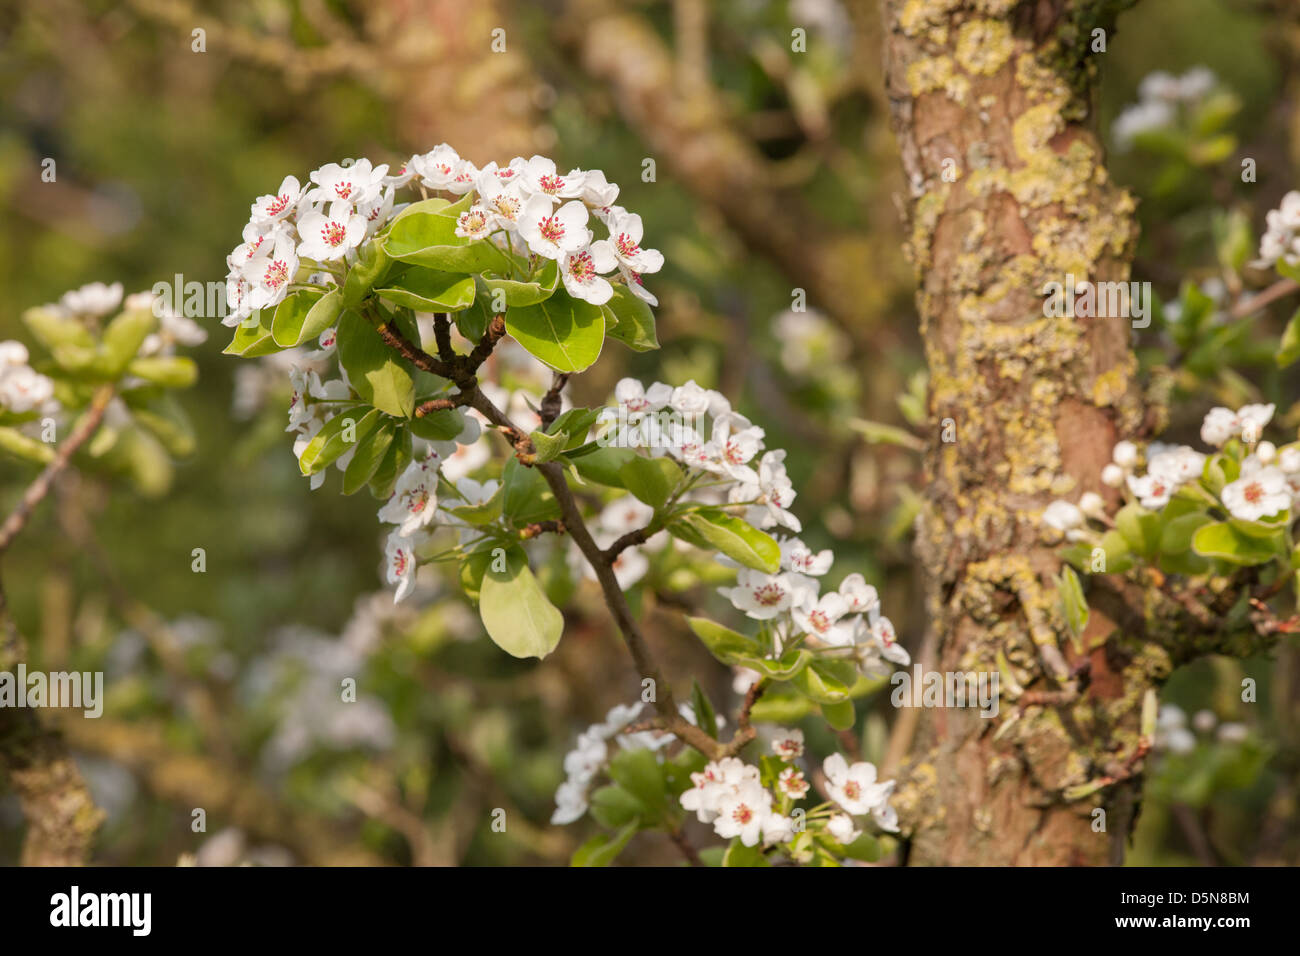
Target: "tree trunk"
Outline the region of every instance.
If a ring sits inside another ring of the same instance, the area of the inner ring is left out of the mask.
[[[918,552],[927,577],[927,599],[939,672],[997,672],[1002,659],[1000,713],[986,720],[973,708],[932,708],[922,718],[917,759],[903,777],[898,804],[912,841],[909,861],[926,865],[1099,864],[1118,861],[1128,831],[1142,747],[1137,731],[1144,692],[1168,675],[1172,657],[1160,646],[1120,636],[1112,617],[1094,607],[1082,648],[1072,647],[1056,604],[1059,540],[1048,540],[1038,516],[1051,500],[1104,489],[1098,479],[1116,440],[1143,431],[1144,403],[1136,382],[1129,319],[1046,318],[1042,290],[1047,282],[1127,280],[1135,231],[1133,198],[1109,181],[1097,133],[1088,125],[1091,31],[1112,26],[1115,0],[885,0],[887,80],[896,135],[911,192],[909,253],[918,279],[917,303],[929,369],[933,437],[926,456],[928,503],[918,525]]]

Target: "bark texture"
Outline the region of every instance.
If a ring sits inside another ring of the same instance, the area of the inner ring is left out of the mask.
[[[80,773],[58,734],[43,727],[31,710],[0,709],[0,738],[4,743],[0,758],[0,766],[7,771],[9,783],[17,794],[28,825],[20,861],[23,866],[79,866],[88,861],[94,839],[105,813],[97,808]]]
[[[1088,124],[1089,39],[1094,25],[1109,29],[1117,4],[1082,0],[885,0],[887,83],[896,134],[910,191],[908,252],[918,275],[917,300],[929,369],[933,439],[927,453],[927,506],[918,527],[918,551],[928,578],[928,608],[937,639],[937,671],[1001,672],[1001,713],[986,720],[973,708],[932,709],[922,716],[919,759],[908,770],[899,806],[913,838],[910,861],[927,865],[1100,864],[1115,860],[1129,831],[1142,697],[1172,668],[1171,653],[1150,641],[1121,639],[1112,617],[1095,609],[1082,647],[1072,647],[1056,604],[1059,541],[1048,540],[1038,518],[1049,501],[1095,490],[1115,440],[1142,432],[1147,408],[1136,382],[1129,319],[1045,318],[1041,290],[1049,281],[1127,281],[1135,231],[1133,198],[1109,181],[1098,136]],[[1094,829],[1097,808],[1106,810],[1105,832]],[[1053,705],[1026,704],[1045,691]]]

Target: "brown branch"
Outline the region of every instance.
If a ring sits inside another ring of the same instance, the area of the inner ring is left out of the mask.
[[[472,371],[476,371],[487,359],[491,354],[497,343],[506,333],[506,326],[504,316],[498,315],[492,318],[479,342],[467,358],[467,365]]]
[[[455,363],[457,355],[452,346],[450,336],[450,322],[448,313],[435,313],[434,318],[434,327],[435,339],[439,357],[446,363]]]
[[[568,373],[558,373],[554,374],[552,385],[544,396],[541,404],[540,415],[543,429],[548,428],[560,414],[562,407],[562,392],[570,377]]]
[[[477,387],[477,381],[466,366],[476,369],[489,357],[496,343],[506,333],[503,316],[495,316],[465,364],[453,370],[413,344],[391,323],[381,320],[376,327],[384,341],[418,367],[453,379],[470,398],[465,404],[479,412],[506,435],[521,460],[536,467],[546,481],[559,505],[564,527],[593,568],[609,609],[642,677],[651,679],[658,690],[654,704],[664,723],[664,728],[712,759],[718,759],[726,753],[723,745],[677,713],[671,690],[633,617],[610,561],[593,539],[559,464],[555,462],[533,464],[533,450],[530,438]]]
[[[444,362],[430,355],[422,349],[410,342],[396,326],[386,321],[381,321],[375,325],[377,332],[386,343],[408,361],[420,369],[453,381],[460,385],[463,374],[454,364]]]
[[[448,397],[443,397],[427,400],[416,407],[414,414],[416,418],[422,418],[434,412],[442,410],[449,410],[469,404],[471,396],[463,391]]]
[[[1290,279],[1280,279],[1261,292],[1247,299],[1238,302],[1229,312],[1229,318],[1233,320],[1243,319],[1266,308],[1274,302],[1300,290],[1300,283]]]
[[[104,384],[94,394],[86,411],[67,438],[59,444],[55,457],[25,491],[19,504],[0,527],[0,555],[7,549],[26,524],[35,508],[46,497],[55,479],[67,466],[73,455],[96,431],[114,394],[114,386]]]
[[[563,534],[565,530],[563,522],[556,520],[547,520],[528,524],[520,532],[520,538],[526,540],[537,537],[545,533]]]
[[[692,867],[703,867],[705,864],[696,849],[688,840],[680,827],[676,827],[667,831],[671,840]]]

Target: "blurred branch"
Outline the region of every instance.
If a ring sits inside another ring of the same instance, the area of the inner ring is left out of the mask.
[[[136,774],[158,798],[188,809],[198,808],[260,838],[287,846],[310,865],[384,865],[384,860],[357,845],[355,835],[345,832],[339,821],[284,806],[258,782],[237,769],[206,756],[178,752],[168,745],[163,725],[142,721],[129,723],[106,718],[90,720],[78,716],[67,717],[61,725],[72,747],[108,758]]]
[[[181,643],[169,625],[151,608],[133,596],[124,585],[105,553],[81,504],[76,489],[60,487],[58,513],[61,527],[75,546],[91,560],[103,582],[113,608],[125,623],[143,636],[167,673],[177,685],[194,715],[206,746],[223,759],[233,759],[234,754],[222,718],[222,708],[213,691],[207,684],[190,673],[185,661]]]
[[[28,824],[21,857],[24,865],[80,865],[88,859],[94,837],[103,818],[59,734],[45,729],[36,713],[28,708],[0,708],[0,763],[7,767]],[[58,449],[52,460],[25,491],[19,504],[0,527],[0,557],[8,549],[76,452],[96,432],[115,390],[106,384],[96,391],[88,408]],[[2,585],[0,589],[0,670],[12,671],[26,656],[26,645],[10,614]]]
[[[35,508],[47,495],[55,479],[67,466],[73,455],[93,434],[98,427],[114,394],[113,385],[103,385],[96,391],[86,411],[65,440],[59,443],[55,457],[25,491],[19,504],[0,527],[0,554],[7,550],[15,538],[23,529]]]
[[[680,93],[675,78],[679,70],[669,50],[642,17],[602,0],[569,0],[563,22],[583,24],[585,29],[562,36],[592,80],[608,88],[628,124],[701,203],[716,207],[730,228],[751,248],[778,265],[800,287],[806,286],[811,303],[823,307],[848,327],[863,319],[863,287],[876,278],[862,267],[864,234],[830,230],[806,204],[800,192],[779,186],[774,167],[751,142],[732,129],[729,113],[710,84]]]
[[[282,74],[290,87],[299,90],[328,77],[349,73],[367,85],[383,87],[389,82],[393,67],[431,59],[435,51],[432,39],[426,36],[423,43],[414,47],[409,45],[409,35],[399,38],[404,42],[391,42],[395,37],[380,37],[374,42],[360,41],[344,22],[317,0],[303,4],[303,15],[317,32],[327,39],[323,46],[301,47],[288,37],[257,32],[239,25],[219,21],[210,13],[185,0],[128,0],[130,6],[141,16],[189,37],[192,31],[200,28],[206,31],[206,44],[233,57]]]

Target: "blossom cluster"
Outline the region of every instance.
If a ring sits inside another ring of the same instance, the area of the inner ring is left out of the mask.
[[[1189,729],[1187,713],[1175,704],[1162,704],[1158,712],[1154,745],[1157,750],[1178,754],[1186,754],[1193,751],[1197,744],[1197,733],[1204,734],[1214,733],[1218,741],[1225,744],[1239,744],[1249,736],[1249,729],[1243,724],[1235,722],[1220,722],[1214,712],[1209,710],[1200,710],[1191,719]]]
[[[1224,511],[1234,518],[1251,521],[1277,516],[1300,504],[1300,442],[1280,448],[1262,438],[1262,432],[1274,416],[1274,404],[1250,404],[1235,410],[1215,406],[1204,418],[1200,434],[1206,444],[1219,449],[1231,441],[1239,441],[1248,451],[1241,457],[1239,475],[1220,489],[1217,496]],[[1111,487],[1123,489],[1145,509],[1156,511],[1165,507],[1182,486],[1202,478],[1208,455],[1187,446],[1152,442],[1143,454],[1133,442],[1121,441],[1114,446],[1111,462],[1101,471],[1101,482]],[[1076,541],[1088,538],[1087,519],[1106,521],[1101,496],[1090,492],[1082,495],[1078,504],[1059,500],[1051,503],[1041,516],[1044,523]],[[1145,459],[1144,473],[1139,474],[1140,462]]]
[[[1125,108],[1113,123],[1113,132],[1120,149],[1128,149],[1139,135],[1173,127],[1178,119],[1179,109],[1194,105],[1214,91],[1218,84],[1215,74],[1206,67],[1199,66],[1178,77],[1163,71],[1156,71],[1147,75],[1138,86],[1139,102]]]
[[[765,448],[765,431],[734,410],[725,396],[691,381],[676,387],[656,382],[647,387],[636,379],[624,378],[614,388],[618,409],[608,408],[602,418],[609,428],[600,443],[645,449],[651,456],[669,456],[686,469],[684,500],[740,509],[746,521],[763,530],[782,528],[798,533],[803,527],[790,508],[797,494],[785,466],[786,451]],[[799,638],[827,647],[851,648],[865,674],[887,670],[884,660],[905,665],[911,662],[889,619],[881,614],[878,593],[858,572],[848,575],[837,590],[821,594],[819,578],[828,572],[834,560],[831,550],[812,551],[797,536],[780,537],[781,567],[775,575],[740,567],[735,586],[719,589],[737,609],[768,627],[777,656]],[[629,504],[628,515],[643,526],[652,509]]]
[[[700,772],[690,774],[693,786],[680,795],[681,807],[696,814],[698,821],[712,825],[716,834],[726,839],[739,839],[744,846],[788,844],[802,828],[803,821],[820,823],[840,844],[851,844],[861,833],[853,818],[870,814],[881,829],[897,832],[897,815],[888,802],[894,788],[894,781],[877,782],[875,766],[865,761],[850,765],[838,752],[827,756],[822,767],[829,803],[811,811],[794,812],[794,804],[806,798],[811,786],[797,763],[805,748],[801,730],[781,730],[771,746],[779,765],[774,780],[765,783],[761,769],[732,756],[708,763]]]
[[[20,415],[32,412],[51,412],[58,409],[58,404],[54,399],[54,385],[51,379],[35,371],[29,364],[29,353],[24,345],[16,341],[2,341],[0,345],[0,411]]]
[[[566,755],[563,762],[566,778],[558,787],[555,795],[556,809],[551,818],[551,823],[562,825],[572,823],[582,817],[588,809],[588,796],[592,783],[608,762],[611,742],[625,749],[645,749],[657,751],[676,740],[674,735],[664,732],[643,731],[626,733],[626,729],[640,714],[644,705],[639,703],[632,705],[617,705],[610,709],[604,721],[592,724],[578,736],[574,746]],[[691,717],[684,709],[683,716]]]
[[[322,284],[338,278],[337,264],[351,262],[362,243],[381,232],[409,204],[397,201],[399,189],[410,186],[462,196],[473,192],[473,203],[457,219],[456,235],[470,239],[490,239],[502,248],[557,262],[566,290],[575,297],[601,305],[614,295],[608,276],[619,274],[632,292],[652,305],[658,302],[642,285],[642,275],[659,271],[665,261],[659,251],[642,247],[643,225],[640,217],[615,204],[620,189],[599,170],[559,172],[553,160],[542,156],[516,157],[503,166],[492,161],[480,169],[445,143],[426,153],[414,155],[391,175],[387,164],[373,164],[369,159],[327,164],[310,173],[307,184],[287,175],[275,191],[255,199],[240,243],[227,258],[227,325],[234,327],[257,311],[278,306],[304,271],[308,282]],[[597,239],[588,225],[593,216],[605,225],[608,235]]]
[[[143,340],[135,354],[141,357],[167,357],[174,354],[177,346],[194,346],[206,341],[207,333],[198,324],[166,307],[152,291],[145,291],[124,297],[122,284],[95,282],[64,293],[57,302],[44,306],[44,311],[66,319],[74,319],[89,328],[96,328],[100,320],[119,309],[150,311],[159,319],[158,327]],[[62,408],[54,396],[54,382],[48,377],[35,371],[30,364],[30,355],[26,347],[18,341],[0,341],[0,411],[21,416],[33,412],[48,415],[57,413]],[[125,385],[133,384],[129,376]]]
[[[1264,267],[1272,266],[1280,260],[1290,267],[1300,267],[1300,191],[1290,191],[1283,197],[1278,208],[1266,213],[1266,230],[1260,240],[1259,258],[1253,265]]]

